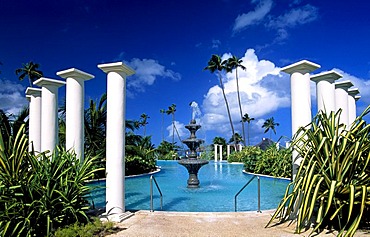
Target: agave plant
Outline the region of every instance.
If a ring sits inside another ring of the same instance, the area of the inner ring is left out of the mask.
[[[16,137],[8,136],[9,140],[5,142],[0,132],[0,236],[44,236],[50,236],[51,232],[59,227],[73,223],[77,221],[84,222],[89,221],[86,212],[89,208],[87,200],[87,196],[89,189],[84,183],[87,179],[91,178],[95,170],[91,169],[95,158],[85,159],[84,163],[79,163],[74,154],[61,150],[51,156],[43,153],[37,156],[28,152],[28,141],[23,124]]]
[[[334,228],[339,231],[338,236],[353,236],[363,218],[368,214],[370,202],[370,169],[369,165],[370,155],[370,126],[362,118],[370,112],[370,105],[355,121],[347,131],[344,125],[339,123],[340,111],[327,115],[323,113],[319,113],[310,124],[298,130],[290,147],[296,150],[302,159],[300,167],[293,182],[288,186],[284,197],[267,226],[275,219],[285,222],[293,217],[297,220],[296,232],[299,233],[309,225],[314,224],[314,228],[312,233],[327,228]]]

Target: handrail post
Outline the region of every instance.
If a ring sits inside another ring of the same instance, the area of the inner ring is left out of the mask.
[[[252,182],[254,178],[258,177],[257,175],[253,175],[253,177],[244,185],[234,197],[234,209],[236,213],[237,211],[237,197],[248,185]]]
[[[260,200],[261,197],[260,192],[260,178],[261,177],[257,176],[258,184],[258,208],[257,212],[260,213],[261,213]]]
[[[160,206],[162,211],[163,207],[163,195],[155,178],[152,174],[150,177],[150,210],[152,213],[154,209],[153,208],[153,179],[154,181],[154,182],[160,195]]]

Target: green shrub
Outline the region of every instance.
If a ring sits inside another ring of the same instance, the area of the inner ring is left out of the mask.
[[[292,217],[296,217],[297,223],[296,231],[299,233],[313,222],[315,226],[313,232],[327,228],[335,228],[339,230],[339,236],[353,236],[361,221],[364,217],[369,216],[370,195],[370,125],[363,120],[363,116],[370,112],[370,105],[356,120],[347,132],[344,125],[339,123],[340,111],[328,115],[319,113],[310,124],[298,130],[291,145],[297,152],[302,159],[299,169],[294,180],[288,187],[285,195],[269,223],[274,219],[279,219],[282,223]]]
[[[258,159],[255,164],[254,174],[255,173],[269,175],[276,177],[291,177],[292,167],[292,158],[290,150],[286,149],[277,149],[275,145],[269,147],[264,151],[263,151]]]
[[[129,176],[130,175],[135,175],[139,174],[148,173],[154,170],[155,170],[156,166],[155,164],[155,160],[153,156],[142,157],[138,156],[126,156],[125,161],[125,175]]]
[[[105,236],[111,234],[117,231],[117,230],[112,222],[102,222],[98,219],[97,218],[94,220],[84,225],[76,222],[72,225],[62,228],[58,228],[53,235],[56,237],[84,237]]]
[[[90,207],[85,197],[89,192],[89,188],[85,186],[84,182],[93,176],[94,171],[91,167],[94,159],[87,159],[81,164],[72,153],[61,150],[51,156],[47,156],[44,152],[37,156],[28,153],[28,140],[24,132],[24,127],[22,127],[14,139],[11,135],[5,144],[0,133],[0,236],[31,236],[36,234],[40,236],[50,235],[51,231],[59,227],[73,223],[77,221],[86,223],[88,219],[85,213]]]

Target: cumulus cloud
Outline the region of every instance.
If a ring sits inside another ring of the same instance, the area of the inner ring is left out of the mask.
[[[259,60],[253,49],[248,49],[245,54],[241,59],[243,60],[242,65],[246,67],[246,71],[238,69],[240,94],[242,105],[243,114],[248,113],[250,117],[260,118],[277,110],[280,108],[289,107],[290,103],[289,76],[280,74],[280,68],[276,67],[271,61],[263,60]],[[229,120],[222,91],[219,85],[215,85],[210,88],[204,98],[203,103],[203,109],[204,115],[201,120],[205,130],[212,130],[229,135],[231,134]],[[237,131],[241,133],[240,115],[236,87],[235,69],[224,76],[224,88],[230,108],[231,116]],[[225,59],[231,56],[230,54],[225,54],[221,57]]]
[[[220,44],[221,46],[221,41],[219,40],[213,39],[212,42],[212,48],[217,48],[215,49],[219,48]]]
[[[138,92],[144,92],[147,86],[153,85],[158,78],[167,78],[174,81],[177,81],[181,79],[181,75],[180,74],[169,69],[162,65],[157,61],[153,59],[141,59],[135,58],[126,63],[135,70],[135,74],[127,79],[127,86],[131,93]]]
[[[0,85],[1,83],[0,92],[0,108],[6,112],[12,114],[18,114],[19,111],[25,106],[27,106],[27,100],[25,96],[25,89],[21,84],[17,84],[8,80],[4,80],[0,79]]]
[[[244,13],[240,15],[236,18],[234,23],[233,30],[234,33],[244,29],[245,28],[251,25],[254,25],[260,23],[263,18],[269,13],[272,7],[273,3],[271,0],[261,0],[254,10],[247,13]],[[257,1],[252,1],[253,4]]]

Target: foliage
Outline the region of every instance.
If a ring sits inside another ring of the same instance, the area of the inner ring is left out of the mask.
[[[156,150],[156,158],[162,160],[174,160],[178,159],[178,155],[177,151],[178,151],[180,147],[175,144],[170,143],[166,141],[162,141]]]
[[[37,69],[41,66],[40,65],[31,61],[29,63],[23,64],[22,65],[23,67],[15,70],[15,74],[18,76],[19,80],[23,80],[26,77],[28,77],[30,86],[31,87],[33,86],[33,82],[43,76],[43,72]]]
[[[243,138],[239,133],[235,133],[235,135],[230,138],[229,143],[231,143],[235,142],[237,144],[241,143],[239,142],[244,142]],[[235,141],[234,139],[235,137]]]
[[[254,172],[255,166],[258,159],[261,155],[263,151],[258,147],[252,146],[245,146],[247,147],[243,147],[242,151],[238,152],[235,152],[231,153],[228,159],[228,162],[243,162],[245,166],[245,170],[248,172]]]
[[[217,144],[219,145],[226,146],[227,144],[226,140],[225,138],[216,136],[215,138],[214,136],[213,143],[213,144]]]
[[[224,88],[223,79],[221,72],[226,71],[226,73],[229,69],[227,67],[227,60],[222,61],[221,56],[217,55],[214,54],[208,62],[208,64],[204,69],[204,70],[208,70],[212,73],[216,72],[217,70],[220,85],[225,103],[228,115],[229,121],[231,128],[233,138],[235,136],[235,132],[230,110],[229,104],[226,95]],[[235,137],[233,141],[236,141]]]
[[[77,221],[86,222],[88,219],[85,213],[89,208],[89,204],[85,198],[90,189],[84,185],[85,181],[93,176],[94,170],[91,170],[92,159],[87,159],[80,165],[75,156],[65,151],[61,150],[51,156],[42,153],[36,156],[28,152],[28,140],[24,131],[24,127],[21,127],[16,137],[10,136],[9,141],[5,143],[0,133],[0,236],[30,236],[37,233],[40,236],[50,235],[51,231],[59,227],[73,223]]]
[[[54,232],[53,236],[58,237],[84,237],[105,236],[114,233],[118,230],[114,227],[114,223],[112,222],[102,222],[97,218],[90,222],[84,225],[80,223],[77,222],[72,225],[62,228],[60,228]]]
[[[272,117],[268,119],[267,119],[262,126],[262,128],[266,128],[265,129],[264,133],[268,133],[266,132],[270,131],[270,140],[271,138],[271,131],[273,131],[275,135],[276,134],[276,130],[275,126],[279,126],[279,123],[275,123],[274,118]]]
[[[283,199],[269,223],[274,219],[279,219],[283,222],[293,215],[297,220],[296,232],[300,233],[312,221],[316,224],[313,232],[328,227],[333,227],[339,230],[339,236],[353,236],[360,223],[361,219],[369,215],[370,192],[370,169],[369,165],[370,157],[370,125],[363,120],[363,116],[370,112],[370,105],[355,121],[347,132],[344,125],[339,123],[340,111],[328,115],[319,113],[310,124],[298,130],[291,145],[297,152],[302,159],[299,169],[294,180],[289,186]]]
[[[144,137],[130,133],[127,137],[132,139],[127,139],[126,146],[125,170],[125,175],[133,175],[151,172],[151,171],[155,170],[155,151],[154,146],[151,142],[151,137],[149,136]]]

